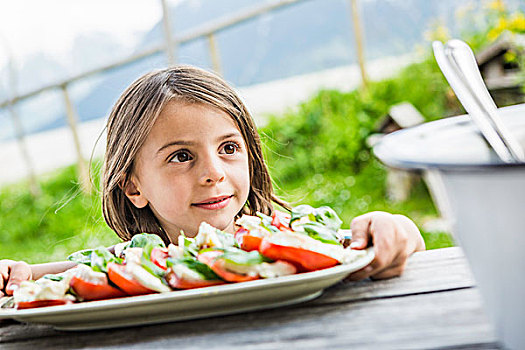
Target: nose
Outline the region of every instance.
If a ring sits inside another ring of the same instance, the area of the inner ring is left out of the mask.
[[[202,169],[199,183],[200,182],[203,185],[209,185],[224,181],[225,175],[224,164],[222,164],[221,159],[216,155],[210,155],[205,157],[202,161],[201,166],[202,164]]]

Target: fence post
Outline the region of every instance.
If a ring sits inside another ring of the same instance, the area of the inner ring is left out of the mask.
[[[366,90],[368,83],[368,79],[366,71],[364,53],[364,48],[363,33],[360,21],[359,8],[358,0],[350,0],[351,10],[351,14],[356,45],[357,55],[361,76],[363,86]]]
[[[30,192],[33,197],[37,197],[41,194],[41,190],[36,177],[35,171],[32,164],[32,161],[29,155],[24,138],[24,131],[18,115],[12,102],[8,103],[8,109],[14,126],[15,134],[16,138],[22,154],[22,156],[26,164],[27,172],[28,170],[29,186]]]
[[[8,83],[7,90],[11,92],[11,96],[8,100],[7,107],[12,120],[16,138],[28,172],[29,186],[30,193],[33,197],[37,197],[41,194],[41,190],[37,180],[36,173],[26,145],[24,137],[24,130],[18,114],[16,111],[14,104],[16,103],[17,89],[17,74],[14,63],[14,58],[9,44],[0,32],[0,42],[5,49],[8,62],[7,66],[8,72]]]
[[[65,103],[67,120],[73,137],[74,145],[77,157],[78,178],[81,187],[84,193],[90,194],[92,190],[92,187],[90,179],[89,172],[86,162],[82,154],[82,150],[78,134],[77,127],[77,115],[68,93],[67,86],[65,83],[61,87]]]
[[[219,75],[223,76],[221,61],[217,43],[215,39],[215,34],[211,33],[207,35],[208,38],[209,50],[212,63],[212,67],[215,72]]]
[[[167,4],[166,0],[161,0],[162,9],[163,13],[163,24],[165,40],[166,50],[165,48],[169,66],[170,65],[174,65],[176,60],[175,59],[175,50],[174,43],[172,35],[171,23],[169,13],[169,8]]]

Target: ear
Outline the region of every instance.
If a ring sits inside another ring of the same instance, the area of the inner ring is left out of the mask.
[[[122,189],[127,198],[132,202],[135,207],[139,208],[143,208],[148,205],[149,202],[144,196],[139,189],[138,182],[134,176],[130,176],[130,177],[122,187]]]

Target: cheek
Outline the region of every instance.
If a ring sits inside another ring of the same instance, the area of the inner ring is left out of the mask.
[[[172,174],[167,174],[161,175],[160,171],[155,174],[152,173],[147,179],[147,187],[145,187],[145,195],[153,206],[159,209],[163,208],[165,210],[173,208],[177,210],[188,195],[188,185],[183,185],[186,183],[184,179],[179,176],[175,176]]]
[[[248,159],[246,158],[239,166],[235,174],[237,178],[237,181],[239,185],[244,196],[244,200],[247,200],[248,195],[251,185],[250,172],[249,168]]]

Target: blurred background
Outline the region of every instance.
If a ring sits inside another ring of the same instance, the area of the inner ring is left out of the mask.
[[[429,249],[454,245],[454,241],[427,188],[424,174],[413,174],[386,168],[375,159],[370,147],[386,133],[428,121],[464,113],[433,59],[430,42],[461,37],[474,49],[482,74],[499,107],[523,102],[525,2],[517,0],[494,1],[414,0],[159,0],[23,1],[1,0],[0,15],[0,258],[21,259],[34,263],[63,259],[76,250],[118,243],[118,238],[105,224],[100,210],[99,177],[104,141],[104,121],[120,93],[142,73],[174,63],[188,63],[217,72],[238,89],[254,117],[263,139],[265,154],[279,196],[293,204],[329,205],[337,211],[347,227],[353,217],[375,209],[408,215],[419,225]]]

